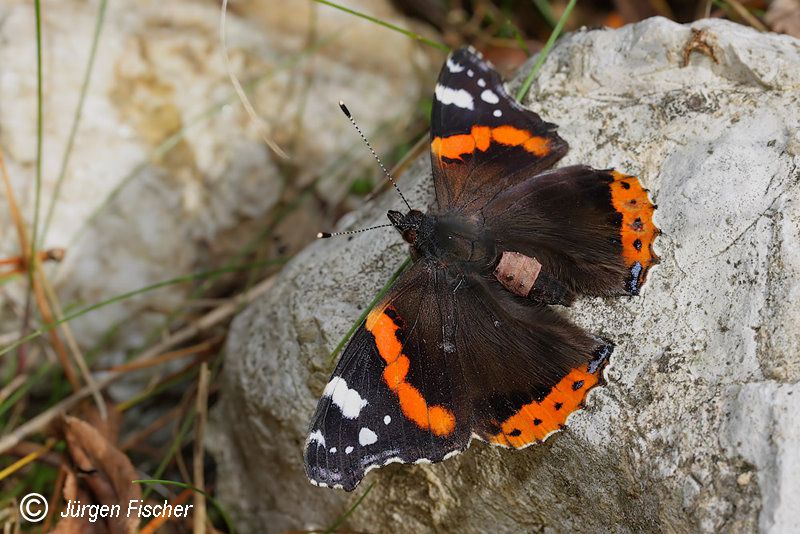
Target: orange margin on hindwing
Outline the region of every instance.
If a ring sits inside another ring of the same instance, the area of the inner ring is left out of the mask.
[[[642,273],[639,282],[643,283],[647,269],[658,262],[658,257],[653,250],[653,244],[657,236],[661,233],[652,220],[655,207],[649,200],[647,193],[637,177],[623,174],[612,170],[613,181],[610,183],[612,207],[622,215],[621,234],[623,260],[628,268],[638,262],[642,268]]]
[[[582,367],[574,369],[558,382],[541,401],[534,401],[521,407],[519,411],[501,423],[501,432],[489,438],[490,443],[506,447],[521,448],[533,443],[542,441],[550,434],[563,428],[569,415],[581,408],[588,393],[600,380],[602,367],[591,374],[588,364]]]
[[[446,436],[451,434],[455,428],[455,418],[453,413],[445,407],[439,405],[429,406],[427,402],[418,389],[406,381],[410,365],[410,359],[402,352],[403,347],[396,334],[400,328],[386,312],[392,310],[388,306],[383,308],[375,308],[368,315],[366,321],[366,329],[373,334],[379,354],[386,364],[383,374],[384,380],[388,386],[398,397],[402,414],[421,429],[430,431],[437,436]]]

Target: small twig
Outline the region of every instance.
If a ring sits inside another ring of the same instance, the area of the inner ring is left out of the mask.
[[[108,371],[119,372],[128,372],[132,371],[160,365],[167,362],[198,354],[206,353],[213,349],[222,338],[218,337],[211,340],[204,341],[195,345],[174,351],[167,352],[149,360],[145,361],[138,360],[109,368]]]
[[[162,525],[170,520],[174,516],[170,515],[164,514],[156,517],[152,520],[139,531],[139,534],[154,534]],[[185,489],[173,499],[170,503],[173,507],[185,503],[191,496],[193,492],[191,489]]]
[[[126,440],[119,445],[119,450],[126,451],[136,448],[139,444],[155,432],[164,427],[179,414],[181,410],[180,407],[176,407],[160,416],[155,420],[149,424],[143,429],[139,430],[125,439]]]
[[[228,0],[223,0],[221,5],[219,33],[223,59],[229,78],[240,100],[246,111],[256,126],[262,138],[269,148],[279,156],[284,159],[289,159],[287,154],[269,137],[269,128],[265,121],[257,114],[242,86],[235,74],[232,67],[228,52],[226,34],[226,17]]]
[[[193,475],[193,483],[196,488],[205,491],[204,472],[204,438],[208,409],[208,394],[210,374],[208,364],[204,362],[201,367],[198,381],[196,403],[197,420],[196,427],[196,434],[194,446]],[[195,505],[193,527],[194,534],[206,534],[206,504],[204,492],[196,492],[194,499]]]
[[[189,340],[206,330],[221,323],[234,315],[245,305],[252,302],[269,290],[274,281],[274,277],[270,277],[243,294],[233,298],[228,302],[174,333],[159,343],[144,352],[132,361],[144,361],[152,359],[176,346]],[[69,397],[52,406],[0,439],[0,454],[22,441],[32,434],[43,430],[57,417],[65,413],[76,405],[91,393],[91,389],[87,386],[74,393]],[[122,377],[125,373],[110,373],[96,384],[101,391]]]
[[[736,13],[740,17],[751,26],[756,29],[763,32],[768,32],[769,30],[764,23],[763,23],[737,0],[725,0]]]
[[[195,434],[190,432],[194,425],[197,414],[195,409],[197,389],[197,385],[195,382],[190,389],[186,392],[180,404],[183,412],[178,418],[184,422],[181,426],[173,428],[172,441],[166,457],[163,457],[156,472],[160,478],[173,459],[174,461],[182,480],[189,482],[194,479],[188,468],[183,456],[183,450],[185,446],[190,444],[194,447],[194,440]]]
[[[65,255],[65,249],[61,248],[53,248],[46,250],[41,250],[37,252],[38,261],[43,262],[50,261],[61,262]],[[0,265],[11,265],[23,270],[26,270],[26,258],[22,256],[16,256],[9,258],[4,258],[0,259]]]
[[[30,256],[32,251],[28,248],[28,240],[24,220],[18,207],[12,186],[6,169],[2,147],[0,147],[0,175],[3,180],[6,192],[6,196],[10,214],[17,230],[20,249],[25,260],[25,265],[28,266]],[[20,337],[25,337],[27,333],[27,328],[30,311],[30,292],[26,292],[25,302]],[[18,353],[19,369],[25,369],[25,354],[26,348],[23,344],[19,346]]]
[[[102,419],[106,420],[108,415],[107,411],[106,404],[97,386],[97,384],[87,364],[84,356],[70,327],[68,322],[61,322],[60,327],[75,362],[88,387],[92,390],[92,396]],[[41,282],[59,320],[63,317],[63,311],[58,298],[43,270],[39,272]]]
[[[61,514],[56,514],[56,503],[60,502],[62,495],[64,486],[69,470],[66,466],[62,464],[57,476],[54,487],[55,489],[53,494],[50,499],[48,512],[40,532],[43,534],[47,532],[51,532],[52,523],[55,516]]]
[[[52,345],[57,355],[66,377],[74,392],[81,388],[81,384],[71,364],[67,350],[59,335],[57,329],[51,329],[49,335]],[[32,280],[34,296],[38,306],[44,323],[51,324],[55,322],[55,317],[51,309],[44,291],[42,281],[43,275],[37,266],[32,274],[31,280]]]
[[[0,481],[1,481],[46,453],[56,444],[56,440],[53,438],[49,438],[46,444],[40,447],[35,451],[28,454],[16,462],[15,462],[4,469],[0,471]]]
[[[35,453],[39,456],[37,459],[44,463],[54,467],[59,467],[64,464],[65,460],[63,456],[60,453],[51,451],[43,453],[39,450],[43,447],[41,443],[23,441],[13,448],[8,451],[9,456],[25,457]]]

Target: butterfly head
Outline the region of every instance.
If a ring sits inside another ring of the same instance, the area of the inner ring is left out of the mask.
[[[426,217],[421,211],[411,209],[406,215],[396,210],[391,210],[386,214],[392,224],[401,234],[404,240],[413,246],[416,245],[420,234],[420,230]]]

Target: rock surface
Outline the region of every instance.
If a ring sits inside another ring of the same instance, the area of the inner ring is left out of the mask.
[[[61,193],[43,246],[67,248],[67,260],[53,272],[63,304],[89,304],[163,280],[227,263],[272,220],[277,203],[322,175],[313,190],[333,206],[340,202],[360,168],[374,169],[374,163],[337,107],[339,98],[350,102],[366,133],[383,132],[372,137],[379,150],[389,142],[386,120],[401,128],[414,110],[424,84],[420,78],[436,69],[411,40],[331,8],[303,0],[231,2],[227,19],[228,51],[233,70],[250,92],[257,113],[272,127],[271,136],[292,158],[282,162],[266,147],[256,126],[241,106],[230,84],[219,41],[220,1],[175,0],[166,7],[157,1],[109,2],[82,119]],[[65,0],[48,3],[43,10],[44,113],[42,222],[54,190],[85,71],[97,13],[97,1]],[[0,138],[9,172],[25,217],[32,217],[36,145],[36,74],[33,3],[13,0],[0,6]],[[112,326],[119,326],[120,350],[139,346],[154,325],[161,326],[171,307],[186,299],[186,285],[148,294],[84,317],[72,323],[80,343],[90,347]],[[293,220],[292,247],[312,239],[323,220],[319,210],[309,207]],[[0,257],[18,255],[19,247],[2,192],[0,196]],[[399,23],[403,22],[387,1],[351,0],[348,5]],[[18,301],[25,284],[9,284],[2,289]],[[352,173],[346,181],[337,164]]]
[[[655,221],[664,233],[655,244],[663,263],[652,271],[642,296],[630,299],[583,299],[566,312],[586,328],[616,341],[607,387],[593,391],[586,410],[572,417],[568,429],[539,446],[510,452],[475,443],[466,453],[435,466],[390,466],[371,473],[356,495],[310,486],[302,470],[302,448],[309,419],[332,368],[329,353],[406,255],[406,248],[393,230],[312,244],[284,268],[271,293],[238,316],[229,335],[222,402],[216,409],[211,440],[217,458],[219,491],[244,533],[315,528],[332,523],[371,481],[375,487],[347,521],[358,532],[399,531],[477,532],[494,531],[670,531],[783,532],[800,530],[800,444],[800,307],[800,261],[800,41],[718,21],[702,21],[686,27],[658,18],[616,30],[581,31],[562,38],[554,49],[525,102],[547,120],[557,123],[572,149],[561,165],[583,163],[639,175],[658,207]],[[432,203],[429,164],[424,157],[400,182],[415,207]],[[345,219],[341,227],[358,227],[385,221],[386,209],[400,209],[401,201],[391,191]],[[706,40],[714,57],[694,50],[683,67],[684,49],[694,36]]]

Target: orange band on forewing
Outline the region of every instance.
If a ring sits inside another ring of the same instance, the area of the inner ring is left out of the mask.
[[[474,126],[471,131],[471,134],[475,141],[475,145],[478,150],[485,151],[489,148],[492,139],[491,128],[487,126]]]
[[[466,154],[471,154],[478,150],[486,152],[493,142],[509,146],[517,146],[537,156],[542,157],[550,153],[550,140],[544,137],[534,136],[528,131],[510,126],[502,126],[493,128],[481,125],[472,127],[469,134],[459,134],[446,137],[435,137],[431,143],[431,152],[439,158],[459,159]]]
[[[398,326],[386,312],[386,308],[380,309],[376,308],[369,313],[366,320],[365,326],[374,336],[379,354],[386,364],[383,374],[384,380],[389,388],[398,396],[400,407],[405,417],[424,430],[429,430],[437,436],[445,436],[451,434],[455,427],[455,417],[451,411],[441,405],[428,406],[427,402],[418,389],[406,381],[407,376],[410,366],[410,359],[402,353],[402,345],[397,338]]]
[[[405,381],[410,365],[409,359],[402,355],[394,361],[386,366],[383,373],[384,379],[388,386],[394,391]]]
[[[524,143],[523,148],[527,151],[541,157],[545,156],[550,152],[548,139],[543,137],[535,136],[530,138]]]
[[[615,210],[622,215],[621,231],[622,253],[625,264],[629,267],[639,262],[645,271],[658,260],[652,248],[654,242],[660,231],[653,223],[652,218],[655,208],[649,200],[647,193],[636,177],[625,175],[616,171],[612,171],[613,181],[610,185],[612,204]]]
[[[436,405],[430,408],[428,413],[431,431],[436,435],[443,436],[449,435],[455,429],[455,418],[452,412],[440,406]]]
[[[475,149],[475,140],[471,134],[461,134],[443,138],[435,138],[432,145],[432,149],[437,155],[451,159],[458,159],[464,154],[474,153]]]
[[[540,402],[534,401],[521,407],[518,412],[501,423],[501,432],[489,438],[490,443],[517,448],[536,442],[544,440],[550,433],[561,429],[570,414],[581,408],[588,392],[592,388],[599,382],[601,370],[597,370],[594,374],[589,372],[588,365],[571,370]]]
[[[510,126],[500,126],[492,130],[492,138],[499,143],[512,146],[518,146],[523,144],[532,136],[530,132]]]

